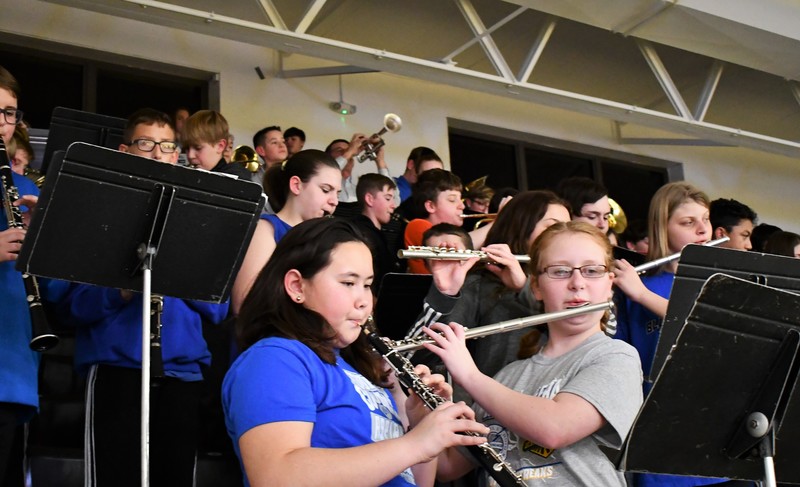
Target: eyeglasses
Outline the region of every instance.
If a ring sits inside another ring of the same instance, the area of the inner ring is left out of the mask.
[[[23,111],[15,108],[6,108],[4,109],[0,108],[0,113],[2,113],[4,117],[6,123],[14,125],[21,123],[23,118]]]
[[[545,267],[539,274],[544,274],[553,279],[570,279],[576,269],[579,271],[582,277],[589,279],[597,279],[606,275],[608,271],[607,265],[590,264],[578,267],[573,267],[565,265],[554,265]]]
[[[172,153],[176,151],[178,147],[177,143],[173,141],[162,141],[158,142],[150,139],[135,139],[126,145],[135,145],[140,150],[144,152],[152,152],[157,144],[159,146],[162,153]]]

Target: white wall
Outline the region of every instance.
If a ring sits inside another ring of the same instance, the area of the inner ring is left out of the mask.
[[[36,0],[4,0],[3,14],[0,18],[0,31],[220,73],[221,109],[230,123],[237,143],[248,143],[255,131],[266,125],[297,126],[305,130],[308,137],[306,147],[323,148],[333,138],[347,138],[356,131],[370,134],[378,130],[386,113],[392,112],[402,116],[403,127],[400,132],[386,135],[388,161],[393,175],[401,174],[406,154],[414,146],[425,145],[433,148],[447,160],[447,117],[683,163],[686,180],[705,190],[711,198],[733,197],[749,205],[758,212],[762,220],[793,231],[800,231],[799,212],[800,164],[793,159],[748,149],[732,148],[617,145],[609,121],[566,111],[382,73],[370,73],[343,76],[345,101],[356,104],[359,109],[355,115],[342,117],[328,109],[328,102],[338,99],[338,80],[336,76],[284,79],[274,77],[277,69],[276,52],[270,49],[52,4]],[[324,62],[292,54],[285,62],[285,69],[321,66]],[[644,128],[625,127],[640,137],[655,133]],[[260,65],[268,79],[260,80],[253,69]],[[370,163],[365,163],[356,172],[367,170]]]

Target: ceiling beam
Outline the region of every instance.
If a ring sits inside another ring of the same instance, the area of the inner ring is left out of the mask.
[[[709,72],[704,86],[697,101],[695,109],[693,113],[696,120],[702,121],[704,119],[722,75],[724,67],[724,62],[715,59]]]
[[[523,63],[517,78],[519,82],[526,83],[529,79],[551,36],[555,29],[557,22],[556,17],[548,16],[545,23],[539,31]]]
[[[676,112],[682,117],[688,120],[692,120],[693,116],[679,91],[673,81],[666,68],[657,53],[654,46],[650,42],[639,39],[635,39],[636,43],[665,93]]]
[[[272,25],[282,30],[286,30],[287,26],[280,15],[272,0],[257,0],[262,10],[265,14]]]
[[[510,81],[504,77],[466,69],[451,65],[305,34],[284,30],[258,23],[219,15],[213,17],[216,22],[206,23],[211,13],[153,0],[131,0],[107,5],[87,0],[50,0],[55,2],[142,21],[263,46],[281,51],[287,51],[423,80],[567,110],[587,115],[669,131],[683,137],[693,137],[793,157],[800,157],[800,143],[793,141],[719,125],[684,118],[676,115],[525,82]]]
[[[308,7],[304,13],[298,25],[294,30],[297,33],[305,33],[315,19],[318,15],[320,11],[325,4],[327,0],[314,0]]]
[[[473,32],[479,40],[484,51],[488,57],[498,74],[509,81],[515,81],[516,79],[496,44],[494,42],[470,0],[454,0],[462,13]]]

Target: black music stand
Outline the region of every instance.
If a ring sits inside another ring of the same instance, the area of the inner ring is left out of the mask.
[[[397,273],[386,273],[383,278],[374,312],[375,322],[382,336],[395,340],[403,339],[408,331],[414,324],[423,308],[424,299],[428,292],[433,280],[431,275],[423,274]]]
[[[670,296],[667,310],[651,370],[651,378],[656,377],[672,347],[705,281],[718,272],[756,283],[792,292],[800,292],[800,259],[753,252],[748,252],[724,248],[696,245],[689,245],[682,251]]]
[[[66,150],[69,145],[75,142],[84,142],[116,150],[123,141],[123,133],[127,123],[125,119],[62,107],[55,107],[51,116],[50,126],[40,170],[42,174],[46,174],[52,161],[53,156],[57,151]]]
[[[800,463],[796,462],[797,447],[800,442],[800,409],[795,392],[798,378],[800,343],[800,296],[718,273],[710,278],[704,286],[630,432],[618,466],[627,471],[728,478],[755,481],[766,480],[766,486],[775,486],[775,480],[788,483],[800,483]]]
[[[266,200],[258,184],[173,165],[84,143],[73,143],[62,158],[56,158],[47,177],[32,221],[17,261],[17,270],[35,275],[102,286],[143,292],[142,329],[142,485],[148,485],[149,444],[150,320],[151,293],[185,299],[218,302],[227,299]]]
[[[613,252],[613,259],[624,259],[633,266],[635,267],[645,263],[646,259],[645,255],[639,253],[620,246],[615,246],[612,248]]]

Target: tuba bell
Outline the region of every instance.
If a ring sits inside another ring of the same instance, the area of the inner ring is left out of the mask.
[[[368,159],[376,160],[377,152],[385,143],[381,136],[388,131],[395,132],[399,131],[402,126],[402,122],[399,116],[393,113],[385,114],[383,122],[384,126],[380,131],[374,134],[364,141],[362,145],[361,150],[355,157],[359,163],[363,162]]]
[[[611,207],[611,213],[608,219],[609,229],[618,235],[623,233],[627,227],[627,218],[621,206],[614,200],[609,198],[609,203]]]
[[[249,171],[254,173],[258,171],[259,165],[258,156],[254,149],[246,145],[240,145],[235,148],[231,157],[231,163],[239,164],[246,168]]]

